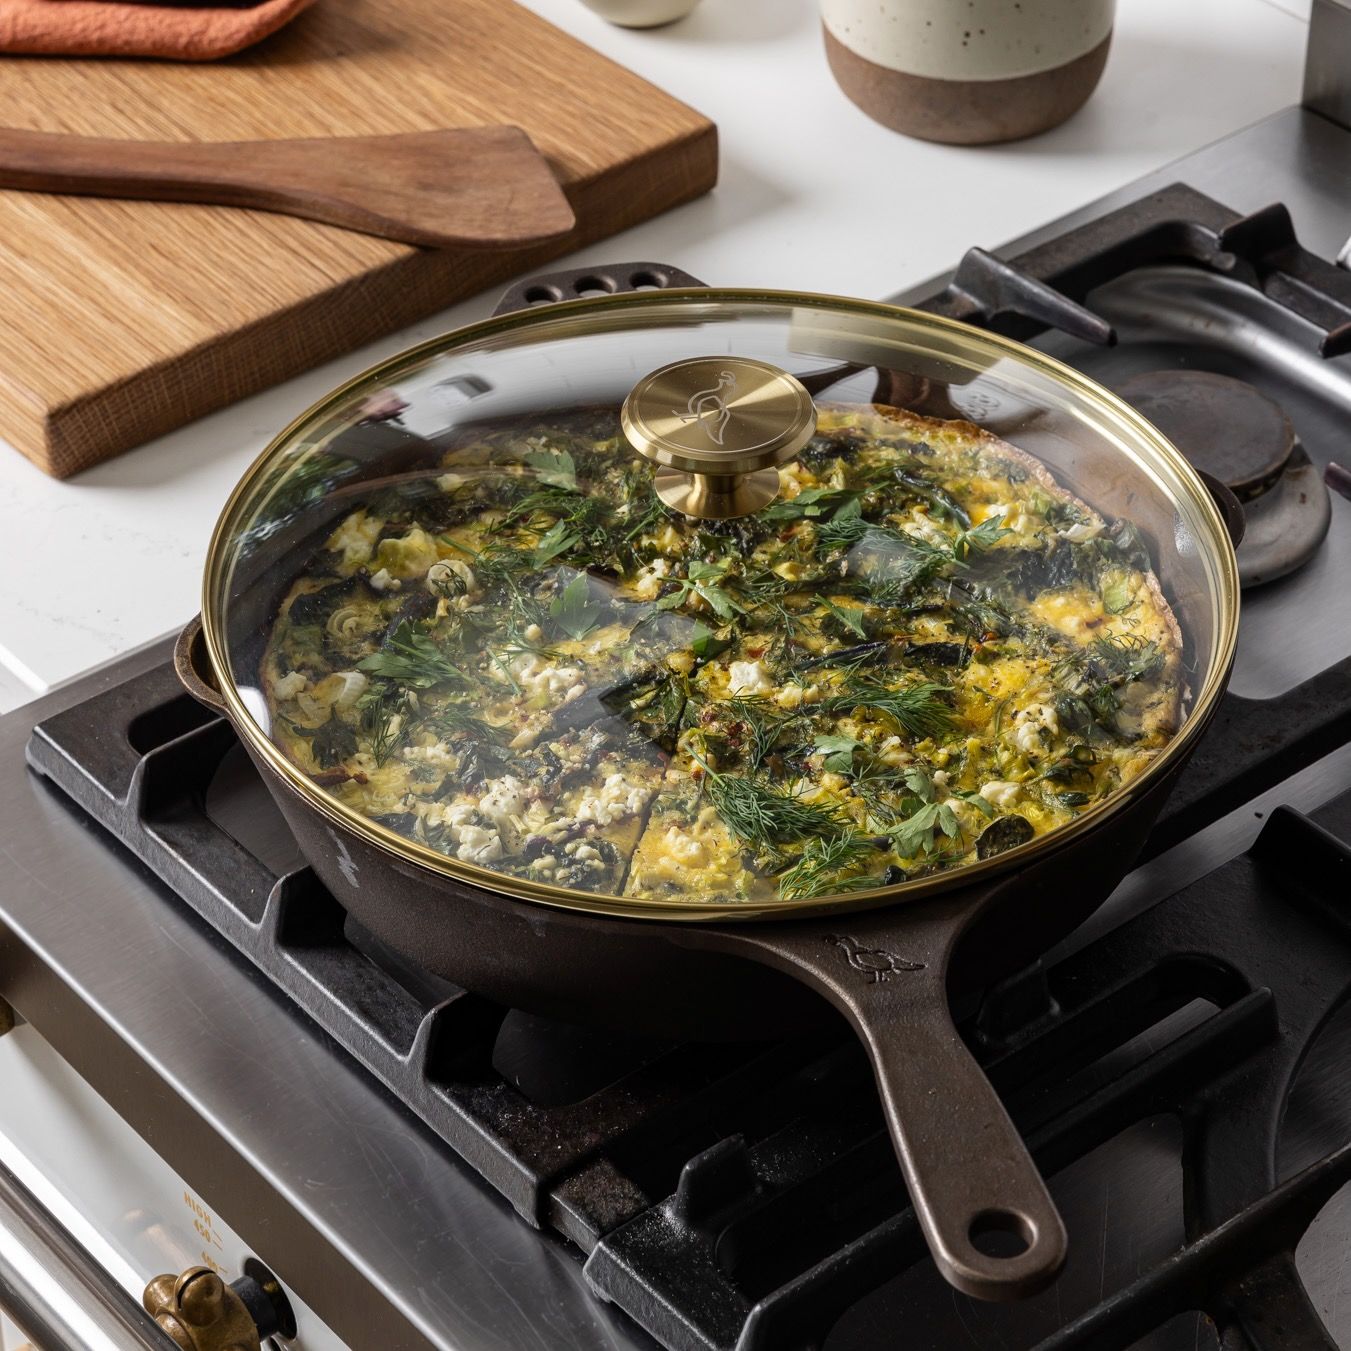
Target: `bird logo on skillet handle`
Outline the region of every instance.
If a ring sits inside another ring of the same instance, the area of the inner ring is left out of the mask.
[[[924,969],[925,964],[908,960],[884,949],[863,947],[856,939],[848,936],[827,936],[825,941],[839,948],[850,968],[864,975],[868,983],[879,983],[900,972],[911,972]]]
[[[701,423],[705,432],[716,445],[723,446],[725,433],[731,415],[723,391],[731,391],[737,383],[735,373],[724,369],[719,373],[716,386],[695,392],[689,397],[684,414],[675,408],[670,411],[683,423]]]

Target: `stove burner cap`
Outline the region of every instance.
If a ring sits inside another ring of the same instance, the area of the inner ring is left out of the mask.
[[[1228,486],[1243,502],[1266,491],[1277,480],[1288,461],[1296,441],[1293,426],[1280,406],[1252,386],[1234,378],[1198,370],[1162,370],[1133,376],[1118,387],[1118,392],[1167,436],[1196,468],[1204,470]]]
[[[1293,572],[1312,557],[1328,532],[1331,516],[1330,496],[1282,407],[1250,385],[1231,377],[1195,370],[1163,370],[1134,375],[1117,386],[1117,391],[1166,435],[1191,463],[1228,486],[1243,504],[1246,529],[1237,551],[1241,587],[1248,590]]]

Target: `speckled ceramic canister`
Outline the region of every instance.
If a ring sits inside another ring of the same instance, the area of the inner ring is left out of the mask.
[[[847,96],[878,121],[897,130],[929,140],[971,144],[1009,140],[1031,135],[1060,123],[1080,107],[1095,88],[1106,63],[1116,0],[821,0],[825,42],[831,69]]]

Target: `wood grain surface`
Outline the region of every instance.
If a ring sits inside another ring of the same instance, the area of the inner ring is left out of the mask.
[[[0,187],[134,199],[221,204],[281,212],[412,244],[440,248],[518,248],[571,232],[576,219],[547,161],[520,128],[502,125],[366,136],[197,142],[116,139],[0,127]]]
[[[69,474],[597,238],[615,232],[709,189],[716,178],[716,134],[707,119],[507,0],[323,0],[275,38],[240,56],[211,65],[0,57],[0,125],[119,138],[200,141],[377,134],[503,123],[520,125],[549,159],[578,217],[571,235],[517,252],[430,251],[314,222],[235,208],[0,191],[0,434],[52,474]]]

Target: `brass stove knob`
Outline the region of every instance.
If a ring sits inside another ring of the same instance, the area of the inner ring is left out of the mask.
[[[779,491],[777,467],[794,459],[816,430],[816,410],[809,393],[794,376],[766,362],[731,355],[684,359],[649,373],[630,392],[621,410],[621,423],[627,438],[639,453],[663,467],[654,476],[655,491],[664,503],[685,515],[704,519],[725,519],[754,513],[772,501]]]
[[[278,1332],[287,1337],[295,1334],[294,1315],[277,1281],[253,1258],[246,1265],[246,1275],[229,1285],[207,1267],[193,1267],[176,1276],[171,1273],[153,1277],[143,1292],[143,1307],[180,1351],[261,1351],[262,1339]]]

